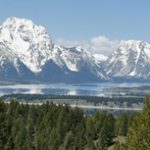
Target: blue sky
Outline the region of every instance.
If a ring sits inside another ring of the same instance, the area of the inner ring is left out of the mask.
[[[150,0],[0,0],[0,21],[1,23],[7,18],[11,16],[27,18],[32,20],[37,24],[45,26],[52,38],[52,39],[56,39],[60,38],[68,40],[87,40],[93,37],[99,37],[103,36],[108,38],[112,40],[125,40],[132,39],[141,40],[149,42],[150,40],[150,8],[149,10],[150,4]]]

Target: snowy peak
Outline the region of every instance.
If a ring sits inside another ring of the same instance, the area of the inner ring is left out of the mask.
[[[150,74],[146,70],[147,69],[150,67],[150,61],[149,63],[150,57],[150,44],[146,43],[146,42],[130,40],[131,41],[123,41],[120,43],[120,47],[109,57],[107,64],[107,74],[114,77],[125,77],[148,78]],[[145,70],[148,73],[149,74],[145,74]]]
[[[15,18],[16,17],[12,17],[8,19],[0,26],[0,30],[1,40],[2,40],[10,42],[13,41],[13,42],[19,39],[19,38],[25,42],[31,42],[31,41],[35,43],[39,43],[42,39],[48,40],[50,39],[47,33],[45,28],[44,27],[35,25],[31,20]]]
[[[53,54],[52,58],[56,64],[62,68],[67,68],[71,71],[78,72],[80,68],[79,67],[81,66],[80,62],[81,64],[81,60],[84,54],[84,56],[86,55],[84,51],[82,49],[74,47],[70,48],[66,48],[56,45],[55,44],[53,51],[52,56]]]
[[[8,77],[8,70],[12,70],[20,77],[26,73],[24,72],[29,72],[27,73],[33,76],[33,80],[43,80],[47,81],[56,80],[56,75],[58,80],[58,81],[71,80],[77,80],[79,81],[84,80],[84,81],[88,80],[90,82],[91,80],[98,81],[96,80],[106,79],[103,73],[101,64],[96,62],[98,61],[95,58],[91,53],[79,47],[66,48],[58,45],[53,44],[51,39],[46,31],[44,27],[36,25],[30,20],[17,18],[15,17],[11,17],[6,20],[0,27],[0,71],[2,73],[4,69],[7,74],[6,76]],[[12,69],[7,68],[7,64],[13,64],[8,66]]]
[[[36,72],[34,73],[41,71],[42,64],[43,66],[49,58],[50,52],[50,51],[52,48],[52,42],[44,27],[35,25],[32,21],[25,19],[21,19],[13,17],[12,17],[8,19],[0,26],[0,44],[3,45],[12,51],[12,53],[15,53],[26,66],[32,70],[30,71]]]
[[[101,72],[100,74],[102,67],[97,65],[96,60],[89,52],[84,50],[80,47],[65,48],[57,45],[54,45],[53,53],[52,54],[52,58],[55,63],[61,68],[64,68],[70,71],[74,72],[78,72],[82,71],[83,68],[88,68],[89,70],[89,72],[91,72],[96,76],[101,77],[99,78],[104,78],[102,74],[101,76]]]
[[[107,60],[109,58],[107,56],[100,54],[95,54],[93,55],[98,62],[102,62]]]
[[[75,47],[67,48],[57,45],[53,43],[45,28],[41,26],[36,25],[30,20],[11,17],[6,20],[0,27],[0,80],[13,80],[18,81],[18,77],[21,81],[27,79],[30,81],[61,82],[73,81],[84,82],[114,80],[118,80],[125,81],[130,79],[145,80],[150,80],[150,44],[145,42],[133,40],[121,41],[118,49],[112,53],[109,57],[99,54],[92,55],[90,52],[85,50],[80,47]]]
[[[149,53],[149,49],[150,45],[148,43],[140,41],[130,40],[128,41],[121,41],[120,46],[116,52],[120,52],[118,53],[123,54],[125,55],[129,53],[135,52],[137,55],[137,59],[136,60],[139,58],[141,51],[145,51],[145,53]]]

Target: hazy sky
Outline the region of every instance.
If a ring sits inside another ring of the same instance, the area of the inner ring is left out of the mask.
[[[149,42],[150,40],[150,0],[0,0],[0,20],[1,24],[6,18],[12,16],[31,19],[37,24],[45,26],[53,40],[60,42],[77,42],[82,41],[82,44],[88,41],[88,42],[92,43],[93,38],[97,38],[94,42],[98,40],[107,41],[113,42],[113,44],[119,40],[126,40],[130,39],[141,40]]]

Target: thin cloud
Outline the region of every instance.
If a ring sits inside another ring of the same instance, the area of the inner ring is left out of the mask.
[[[93,54],[102,54],[107,56],[111,54],[111,53],[119,47],[120,41],[118,40],[111,40],[108,38],[104,36],[98,36],[96,37],[92,37],[91,39],[78,41],[76,40],[66,40],[62,38],[56,39],[54,42],[59,45],[61,45],[65,47],[68,47],[79,46],[86,50],[90,51]]]

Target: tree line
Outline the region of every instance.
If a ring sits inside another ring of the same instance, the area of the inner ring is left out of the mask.
[[[112,114],[102,112],[98,112],[90,116],[85,116],[81,110],[77,108],[72,108],[67,105],[56,105],[51,102],[48,102],[40,106],[38,105],[19,104],[17,101],[11,101],[9,104],[4,102],[2,99],[0,102],[0,150],[106,150],[111,147],[115,150],[150,150],[150,98],[146,98],[145,101],[143,112],[130,115],[123,113],[116,117]],[[125,141],[124,143],[117,139],[122,136]]]
[[[49,101],[53,101],[58,100],[58,99],[62,101],[65,100],[73,100],[78,102],[78,101],[82,100],[88,103],[93,103],[95,105],[101,104],[106,105],[110,102],[112,102],[116,104],[121,106],[124,102],[125,103],[129,106],[132,106],[134,104],[138,104],[143,103],[144,99],[144,97],[137,96],[129,97],[106,97],[92,96],[88,96],[70,95],[59,95],[41,94],[12,94],[8,95],[5,95],[1,97],[3,99],[7,101],[9,101],[13,99],[15,99],[19,101],[30,102],[34,102],[38,100],[38,101],[42,102]]]

